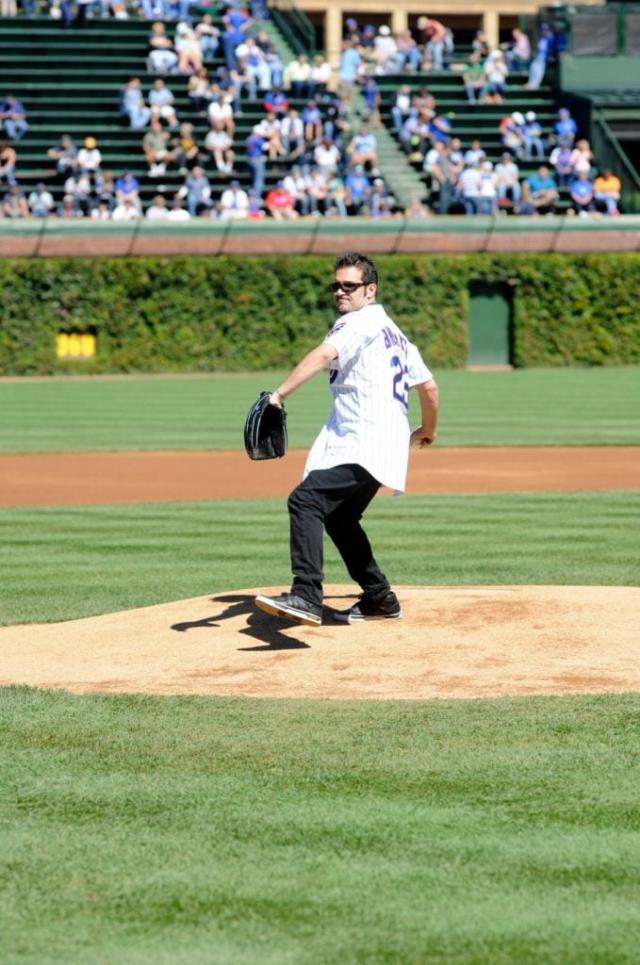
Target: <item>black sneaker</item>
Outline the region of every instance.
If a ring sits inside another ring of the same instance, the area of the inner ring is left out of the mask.
[[[384,594],[373,598],[361,593],[360,601],[348,610],[334,612],[333,616],[335,620],[341,622],[354,623],[378,619],[399,619],[402,615],[400,604],[394,592],[390,590]]]
[[[255,600],[257,606],[262,610],[270,614],[282,617],[298,624],[309,625],[319,625],[322,621],[322,608],[292,593],[284,593],[278,596],[271,597],[265,596],[257,596]]]

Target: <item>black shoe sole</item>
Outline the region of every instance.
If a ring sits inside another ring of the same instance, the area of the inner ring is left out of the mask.
[[[349,612],[344,613],[338,611],[333,614],[334,621],[351,624],[362,623],[378,620],[393,620],[402,618],[402,611],[391,614],[386,614],[364,615],[354,616]]]
[[[306,612],[285,607],[274,603],[270,598],[258,596],[255,601],[257,607],[268,614],[281,617],[299,625],[317,626],[322,624],[322,617],[313,615]]]

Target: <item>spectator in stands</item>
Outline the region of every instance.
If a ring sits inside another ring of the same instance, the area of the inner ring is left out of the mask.
[[[486,160],[481,165],[479,194],[477,202],[477,210],[478,214],[487,215],[495,215],[497,208],[497,190],[496,177],[493,169],[493,165],[490,161]]]
[[[352,139],[347,148],[347,154],[351,165],[356,166],[362,166],[369,171],[376,167],[378,162],[377,155],[377,141],[376,137],[370,130],[368,125],[362,125],[359,131]]]
[[[587,215],[595,209],[594,200],[594,187],[592,183],[589,179],[588,173],[583,171],[576,176],[571,182],[569,186],[570,196],[573,208],[576,214],[583,216]]]
[[[255,99],[258,95],[258,89],[263,92],[269,90],[272,85],[271,72],[266,56],[262,49],[251,36],[247,36],[237,47],[235,51],[236,67],[240,64],[245,65],[248,78],[247,88],[250,99]]]
[[[282,144],[280,131],[281,123],[277,118],[272,115],[266,115],[258,125],[261,135],[266,143],[266,154],[270,160],[274,160],[285,155],[285,150]]]
[[[179,127],[177,134],[170,140],[170,160],[177,165],[181,174],[185,174],[189,168],[199,163],[199,149],[194,136],[193,124],[184,121]]]
[[[182,198],[178,195],[176,195],[173,200],[167,216],[167,221],[185,222],[190,220],[191,216],[188,211],[183,208]]]
[[[308,190],[310,201],[312,214],[324,214],[327,208],[328,188],[327,180],[323,174],[316,166],[311,168],[308,177]]]
[[[88,185],[93,184],[93,188],[97,190],[101,184],[102,176],[101,166],[102,162],[102,155],[95,138],[91,136],[87,136],[84,140],[83,147],[78,151],[76,172],[81,178],[83,177]]]
[[[317,143],[322,136],[323,132],[322,114],[315,100],[309,100],[302,109],[302,120],[304,125],[305,139],[307,143]]]
[[[213,122],[204,142],[205,149],[210,152],[217,171],[226,174],[232,173],[235,160],[235,154],[233,148],[233,142],[222,121],[218,120]]]
[[[560,187],[568,187],[570,182],[573,169],[572,150],[568,144],[557,145],[552,151],[549,158],[549,162],[554,169],[557,182]]]
[[[525,123],[522,130],[523,138],[523,146],[524,158],[528,160],[532,159],[535,154],[539,158],[545,158],[545,145],[543,139],[541,126],[534,111],[528,111],[525,115]]]
[[[322,54],[316,54],[313,59],[311,78],[311,98],[318,100],[324,100],[327,96],[332,77],[332,66],[328,59]]]
[[[499,104],[503,102],[506,95],[508,68],[503,52],[498,49],[491,52],[484,64],[484,70],[486,78],[486,84],[484,90],[484,102],[488,103]]]
[[[518,28],[513,28],[511,36],[511,41],[506,45],[505,56],[511,71],[520,71],[528,68],[531,58],[531,46],[528,36]]]
[[[374,41],[374,60],[376,64],[376,73],[385,74],[393,72],[396,68],[397,48],[397,44],[388,25],[381,25],[378,29],[377,35]]]
[[[156,177],[163,175],[166,171],[166,164],[168,152],[169,133],[164,129],[159,118],[151,118],[150,129],[146,132],[142,141],[142,149],[149,167],[149,176]]]
[[[457,196],[457,188],[463,167],[462,159],[457,156],[452,158],[451,145],[437,141],[425,156],[425,169],[431,176],[431,190],[438,193],[438,208],[440,214],[447,214]]]
[[[398,32],[396,39],[396,47],[397,51],[395,68],[398,73],[408,69],[414,72],[420,71],[422,56],[421,52],[414,38],[409,30],[403,30]]]
[[[5,132],[9,139],[13,141],[21,139],[27,131],[29,126],[26,119],[26,111],[24,105],[12,94],[7,94],[0,108],[0,120],[2,120]]]
[[[392,210],[393,200],[386,187],[384,179],[378,177],[373,180],[371,193],[368,200],[367,213],[374,218],[388,217],[392,215]]]
[[[411,101],[411,87],[407,84],[403,84],[396,91],[391,105],[390,110],[394,131],[399,134],[405,122],[411,114],[412,110]]]
[[[33,191],[28,195],[28,206],[33,217],[40,218],[45,218],[49,216],[55,207],[55,203],[52,195],[47,189],[43,182],[39,182]]]
[[[141,83],[139,78],[133,77],[126,84],[121,94],[120,101],[120,111],[129,118],[130,125],[134,129],[142,129],[146,127],[149,122],[151,115],[150,109],[145,103],[141,88]]]
[[[174,48],[178,58],[177,71],[182,74],[192,74],[197,72],[203,65],[202,51],[199,40],[194,30],[188,23],[182,21],[177,24],[174,42]]]
[[[484,103],[485,97],[485,88],[487,81],[484,67],[477,52],[471,55],[469,63],[462,75],[462,77],[468,101],[472,104],[480,104]]]
[[[481,164],[486,158],[486,154],[479,139],[472,140],[469,148],[464,152],[463,161],[466,166],[475,166]]]
[[[491,48],[486,33],[483,29],[478,29],[476,32],[472,41],[472,55],[476,54],[481,63],[491,54]]]
[[[253,220],[262,220],[265,216],[264,205],[261,197],[256,194],[251,188],[247,193],[249,204],[247,215],[248,219]]]
[[[56,169],[59,174],[65,177],[75,169],[77,165],[77,160],[78,150],[72,138],[68,135],[62,135],[58,144],[47,150],[47,156],[56,161]]]
[[[524,133],[525,119],[521,112],[513,112],[512,114],[502,118],[499,124],[499,130],[504,148],[515,154],[517,157],[522,158],[524,151]]]
[[[348,39],[343,42],[339,66],[339,89],[340,97],[346,105],[350,105],[352,101],[355,84],[358,79],[362,62],[361,52],[359,48],[353,40]]]
[[[175,108],[175,98],[171,90],[166,86],[165,81],[161,78],[156,78],[153,83],[148,99],[149,105],[151,112],[151,118],[160,118],[168,123],[170,128],[174,128],[178,126],[178,119]]]
[[[291,109],[282,120],[280,126],[280,132],[282,144],[285,152],[291,161],[301,157],[305,149],[304,124],[297,110]]]
[[[337,145],[328,137],[324,136],[318,145],[314,148],[313,155],[314,166],[319,170],[327,181],[336,175],[339,171],[341,160],[341,153]]]
[[[494,171],[496,182],[497,197],[499,206],[505,206],[511,201],[515,206],[520,202],[522,194],[519,177],[520,173],[517,165],[509,152],[504,152],[500,160],[496,165]]]
[[[90,217],[95,221],[108,221],[112,219],[112,209],[106,201],[99,201],[90,209]]]
[[[282,118],[289,110],[290,106],[288,97],[284,90],[278,85],[274,85],[271,90],[267,91],[264,98],[263,105],[265,111],[274,113],[277,117]]]
[[[167,221],[169,211],[166,205],[166,198],[161,194],[159,194],[154,197],[152,204],[147,209],[145,213],[146,220],[154,221]]]
[[[604,205],[607,215],[618,215],[620,212],[618,207],[621,194],[621,183],[619,178],[614,174],[610,168],[605,168],[602,173],[594,180],[594,198],[599,204]]]
[[[347,217],[348,213],[346,205],[347,197],[346,187],[342,178],[337,174],[327,180],[327,193],[325,203],[325,215],[337,215],[341,217]]]
[[[557,185],[547,165],[541,165],[538,170],[528,177],[523,184],[523,201],[532,204],[536,211],[546,210],[551,211],[558,199]]]
[[[251,188],[258,196],[262,195],[264,189],[266,166],[266,156],[267,144],[265,139],[262,135],[261,130],[259,125],[255,125],[245,142],[245,153],[248,165],[252,173],[252,181]]]
[[[356,165],[347,175],[345,179],[346,199],[345,203],[349,214],[357,215],[361,212],[368,202],[369,196],[371,192],[371,183],[364,170],[363,165]]]
[[[279,180],[274,188],[267,192],[265,199],[265,207],[269,215],[276,220],[286,220],[293,219],[298,217],[298,213],[295,208],[294,199],[291,194],[286,188],[283,180]]]
[[[369,120],[372,126],[376,128],[381,128],[380,107],[381,99],[380,90],[373,76],[366,76],[362,84],[361,93],[366,105]]]
[[[536,89],[540,87],[544,78],[547,66],[553,52],[553,34],[548,23],[542,23],[537,43],[535,56],[531,62],[529,70],[528,81],[526,87],[530,89]]]
[[[166,32],[164,23],[156,21],[152,26],[148,39],[149,51],[147,58],[147,70],[151,73],[165,74],[173,72],[178,66],[178,57],[173,48],[173,42]]]
[[[211,98],[211,87],[207,68],[203,66],[199,71],[189,77],[187,88],[187,92],[191,106],[196,115],[200,117],[205,117]]]
[[[460,176],[457,190],[457,194],[464,206],[465,212],[469,215],[476,215],[479,211],[479,205],[481,193],[481,189],[482,167],[483,161],[479,161],[474,164],[466,166]]]
[[[133,197],[129,196],[123,196],[114,209],[112,213],[112,221],[130,221],[137,220],[140,216],[140,210]]]
[[[238,180],[232,180],[228,188],[223,192],[220,202],[220,217],[224,219],[238,220],[247,218],[249,209],[249,198],[246,191],[242,189]]]
[[[284,187],[292,197],[296,211],[302,216],[311,214],[311,200],[308,188],[308,180],[301,170],[299,166],[294,166],[283,180]]]
[[[553,131],[555,139],[559,144],[567,144],[572,145],[577,134],[577,125],[568,108],[564,107],[558,110],[557,119],[553,127]]]
[[[211,14],[205,13],[195,27],[195,33],[199,42],[204,62],[213,61],[220,44],[220,31],[215,25]]]
[[[430,60],[433,70],[443,71],[444,65],[445,43],[447,36],[446,26],[434,18],[426,16],[418,17],[417,26],[422,33],[426,52]]]
[[[244,28],[240,22],[227,16],[223,17],[224,30],[221,37],[221,41],[223,49],[226,68],[230,71],[237,65],[236,52],[236,48],[245,41],[245,36]]]
[[[136,206],[139,206],[139,195],[140,185],[138,179],[129,171],[124,171],[122,175],[116,179],[114,186],[115,190],[115,196],[117,204],[122,202],[125,198],[132,199]]]
[[[79,208],[84,213],[90,209],[91,203],[92,191],[90,182],[87,176],[78,174],[77,171],[67,177],[63,185],[64,194],[72,197],[75,206]]]
[[[292,97],[298,99],[307,99],[313,97],[312,67],[306,54],[300,53],[297,57],[286,65],[284,73],[284,86],[286,90],[290,91]]]
[[[586,139],[579,139],[571,153],[572,173],[577,176],[583,173],[592,178],[594,155],[589,143]]]
[[[57,209],[57,217],[64,219],[84,217],[84,213],[77,201],[72,194],[64,194],[62,202]]]
[[[211,206],[211,188],[209,180],[201,166],[196,165],[187,176],[184,185],[178,190],[178,196],[182,199],[186,198],[188,214],[192,217],[196,217],[207,211]]]
[[[217,85],[212,85],[210,95],[210,101],[207,110],[208,119],[210,124],[218,121],[222,122],[229,136],[233,138],[235,131],[234,111],[230,94],[221,90]]]

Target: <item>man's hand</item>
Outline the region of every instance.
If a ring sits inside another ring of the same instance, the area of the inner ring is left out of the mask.
[[[410,442],[410,446],[416,446],[420,448],[429,446],[434,442],[437,435],[435,431],[420,426],[411,433]]]
[[[284,400],[280,393],[276,389],[270,396],[269,400],[270,404],[282,409]]]

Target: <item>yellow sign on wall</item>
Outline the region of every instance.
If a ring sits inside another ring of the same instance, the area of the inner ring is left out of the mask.
[[[95,356],[96,350],[96,339],[95,334],[71,332],[73,333],[60,332],[56,337],[56,354],[58,358],[71,359],[85,359]]]

